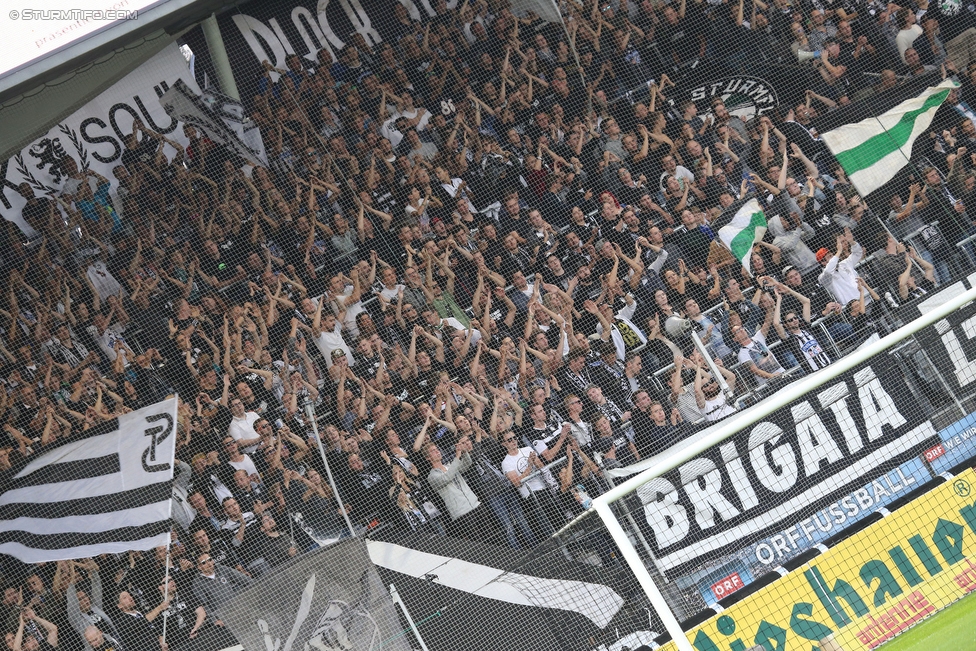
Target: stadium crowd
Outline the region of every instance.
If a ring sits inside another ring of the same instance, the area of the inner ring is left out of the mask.
[[[653,456],[803,373],[816,371],[893,321],[891,307],[923,295],[972,265],[969,249],[954,245],[973,234],[974,153],[974,14],[951,15],[938,0],[901,6],[876,2],[604,2],[566,3],[566,28],[511,14],[503,0],[467,2],[451,10],[438,0],[434,19],[417,24],[394,2],[396,40],[372,47],[354,33],[335,61],[322,49],[315,65],[294,55],[251,83],[250,116],[262,128],[270,165],[251,170],[197,130],[186,128],[187,147],[135,121],[113,181],[66,160],[62,195],[38,196],[24,184],[24,219],[44,238],[4,254],[5,286],[0,301],[4,476],[50,446],[174,393],[180,396],[173,544],[167,549],[28,566],[4,558],[2,616],[10,651],[57,647],[123,651],[222,648],[229,640],[219,612],[236,590],[294,556],[347,535],[379,528],[471,538],[525,550],[583,511],[608,486],[603,471]],[[857,193],[810,126],[818,113],[897,84],[901,75],[931,75],[934,85],[948,72],[962,79],[948,101],[957,109],[925,135],[926,168],[878,215]],[[803,103],[759,116],[733,116],[719,97],[707,105],[669,99],[676,77],[698,58],[724,58],[732,70],[754,57],[795,67],[813,81]],[[746,196],[757,196],[769,219],[767,235],[753,249],[750,274],[716,240],[710,223]],[[686,329],[696,330],[721,377],[715,377]]]

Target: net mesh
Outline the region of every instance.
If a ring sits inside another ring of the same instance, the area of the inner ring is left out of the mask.
[[[972,590],[974,410],[973,309],[970,304],[800,395],[794,382],[831,372],[839,360],[971,289],[974,257],[974,13],[940,0],[918,7],[866,2],[563,1],[275,1],[243,3],[215,14],[222,45],[198,24],[111,86],[97,88],[97,66],[76,72],[93,82],[89,101],[56,124],[35,123],[0,168],[0,371],[2,420],[0,527],[0,617],[10,650],[167,651],[334,649],[677,649],[635,574],[648,573],[695,649],[874,648]],[[591,500],[783,394],[788,403],[609,504],[641,564],[628,563]],[[71,33],[62,15],[44,15],[47,45]],[[173,446],[175,482],[156,484]]]

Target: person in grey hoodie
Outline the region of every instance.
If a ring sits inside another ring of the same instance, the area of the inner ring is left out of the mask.
[[[86,629],[93,626],[99,630],[105,638],[114,642],[120,638],[113,620],[103,609],[103,595],[98,563],[91,559],[80,562],[70,561],[71,565],[68,588],[66,592],[66,610],[69,623],[83,638]],[[83,569],[88,572],[90,593],[77,586],[77,568]],[[86,651],[93,651],[86,640],[85,645]]]

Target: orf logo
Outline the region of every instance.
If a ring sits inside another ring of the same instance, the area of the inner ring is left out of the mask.
[[[737,572],[721,579],[710,587],[716,599],[720,600],[745,586],[739,574]]]

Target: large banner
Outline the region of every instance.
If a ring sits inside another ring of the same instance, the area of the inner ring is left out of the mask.
[[[362,651],[410,651],[410,644],[401,627],[392,601],[369,558],[364,540],[351,539],[300,556],[255,583],[236,597],[222,612],[222,618],[245,650],[252,651],[287,651],[343,649]]]
[[[396,32],[394,6],[399,4],[405,7],[411,19],[417,21],[429,19],[437,14],[429,0],[373,0],[366,2],[359,0],[300,0],[296,1],[251,2],[242,6],[239,12],[228,12],[218,17],[218,23],[242,99],[247,105],[257,91],[258,80],[263,74],[262,61],[267,61],[279,70],[287,70],[285,56],[295,54],[303,58],[307,66],[314,69],[317,65],[317,54],[322,48],[329,52],[333,61],[337,61],[339,52],[348,43],[353,33],[359,33],[371,47],[385,40],[394,40]],[[454,7],[458,0],[448,0],[447,7]],[[272,73],[272,81],[278,82],[279,73]],[[203,50],[203,43],[199,46],[191,44],[194,50]]]
[[[27,458],[25,464],[8,473],[0,499],[0,554],[10,554],[24,563],[39,563],[139,550],[149,550],[168,543],[170,538],[176,429],[177,400],[173,398],[109,420]]]
[[[933,325],[919,332],[916,337],[953,393],[959,398],[976,393],[976,301],[963,307]],[[962,283],[957,283],[929,297],[919,305],[905,307],[904,318],[918,318],[920,312],[924,314],[927,310],[966,290]]]
[[[63,121],[35,140],[18,154],[0,164],[0,216],[15,223],[30,236],[37,234],[23,219],[21,212],[26,200],[16,189],[25,182],[36,196],[54,196],[60,193],[67,179],[61,166],[65,158],[73,158],[79,170],[94,170],[117,185],[112,170],[121,163],[121,156],[125,149],[123,138],[131,133],[133,120],[138,119],[148,128],[184,145],[188,144],[178,122],[167,115],[158,101],[168,88],[181,79],[194,92],[199,93],[199,89],[188,68],[186,60],[174,42]],[[164,152],[171,158],[176,153],[168,144]]]
[[[928,478],[928,472],[916,464],[907,464],[938,442],[937,432],[920,408],[889,355],[881,355],[789,405],[716,447],[641,487],[637,492],[644,516],[638,519],[650,534],[647,538],[662,570],[676,578],[711,560],[719,563],[746,548],[756,546],[755,560],[761,564],[778,563],[826,535],[831,536],[894,496]]]
[[[845,651],[870,650],[976,589],[976,492],[976,472],[969,469],[887,517],[831,548],[825,554],[732,606],[687,634],[696,649],[706,651],[762,645],[767,649],[829,649]],[[662,648],[673,651],[673,642]]]

